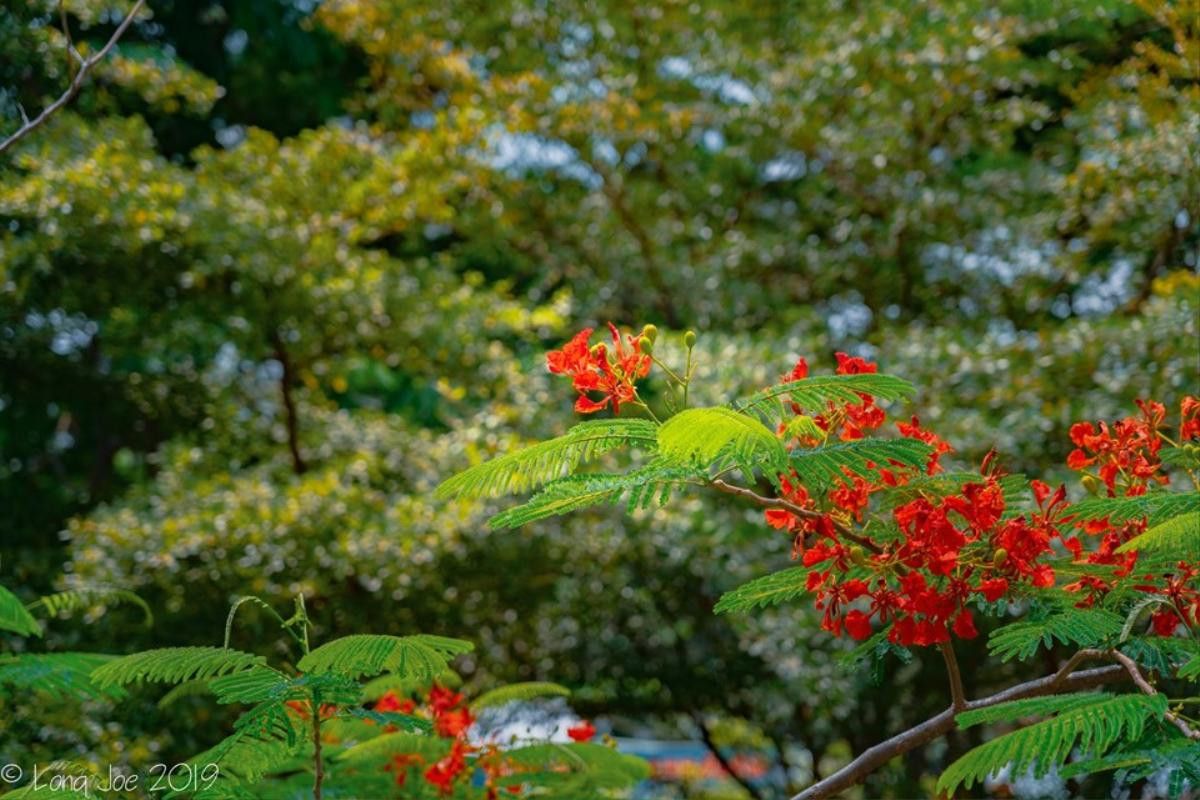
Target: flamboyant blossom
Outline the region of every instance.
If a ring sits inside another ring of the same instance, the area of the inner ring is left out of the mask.
[[[596,735],[596,729],[590,721],[586,720],[582,720],[577,724],[567,729],[567,734],[574,742],[585,742],[590,740]]]
[[[624,342],[615,325],[608,323],[613,342],[611,350],[603,344],[591,346],[589,342],[593,329],[587,328],[580,332],[560,349],[547,354],[547,368],[551,373],[566,375],[572,379],[574,388],[579,392],[575,407],[578,412],[587,414],[603,410],[611,401],[614,413],[619,413],[621,404],[636,401],[636,381],[649,373],[652,361],[650,355],[642,352],[640,337],[628,336]],[[598,401],[589,395],[599,393]]]

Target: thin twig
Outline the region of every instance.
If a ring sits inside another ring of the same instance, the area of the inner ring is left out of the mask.
[[[749,489],[730,484],[720,479],[711,480],[708,485],[720,491],[745,498],[763,507],[783,509],[803,519],[818,520],[825,518],[826,514],[801,507],[783,498],[763,496]],[[830,518],[839,535],[877,554],[883,552],[874,542],[855,533],[846,526],[831,517]]]
[[[86,76],[95,65],[106,57],[126,31],[144,4],[146,0],[137,0],[127,16],[118,26],[108,41],[99,51],[80,62],[79,67],[65,92],[56,100],[48,106],[35,118],[25,121],[21,128],[0,143],[0,154],[4,153],[19,141],[45,123],[51,116],[69,103],[82,89]],[[75,51],[68,34],[68,51]]]
[[[957,713],[965,710],[967,704],[960,670],[952,644],[948,642],[941,642],[939,647],[946,664],[952,699],[952,707]]]
[[[713,739],[712,734],[701,712],[694,712],[693,719],[699,730],[702,740],[707,748],[730,778],[740,785],[754,800],[763,800],[763,795],[754,785],[736,771],[731,761],[724,756]]]
[[[1123,666],[1137,687],[1146,695],[1155,696],[1159,693],[1146,679],[1141,673],[1136,663],[1126,655],[1116,650],[1111,650],[1105,655]],[[1200,731],[1194,729],[1179,715],[1169,710],[1165,712],[1164,717],[1180,730],[1183,735],[1192,740],[1200,740]]]
[[[846,766],[794,796],[791,800],[817,800],[834,796],[861,782],[870,774],[894,758],[924,745],[949,733],[955,726],[956,710],[951,707],[924,722],[866,750]],[[1120,680],[1126,673],[1120,666],[1107,666],[1065,675],[1056,674],[1014,686],[993,695],[965,703],[965,711],[988,707],[1007,701],[1050,694],[1059,690],[1080,691]]]

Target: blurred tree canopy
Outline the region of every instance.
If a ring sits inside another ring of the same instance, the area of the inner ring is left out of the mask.
[[[628,521],[603,512],[502,535],[486,532],[480,505],[433,505],[428,491],[441,478],[525,433],[556,432],[568,425],[544,381],[527,374],[571,326],[614,320],[721,331],[701,338],[705,367],[756,389],[778,375],[745,367],[854,348],[914,382],[946,438],[994,443],[1011,469],[1049,472],[1063,462],[1066,427],[1083,412],[1112,415],[1137,394],[1197,391],[1200,224],[1200,12],[1189,2],[931,0],[927,2],[426,3],[418,0],[238,3],[154,0],[69,108],[0,160],[0,493],[4,572],[35,588],[100,581],[136,589],[164,610],[156,628],[59,635],[104,646],[216,639],[230,598],[250,591],[277,600],[303,590],[330,632],[431,630],[478,641],[473,681],[548,678],[575,685],[593,710],[671,729],[710,711],[746,718],[771,738],[799,781],[829,757],[919,717],[939,676],[905,667],[914,700],[903,708],[834,658],[839,647],[802,616],[717,620],[709,611],[719,592],[787,556],[786,542],[762,539],[751,516],[704,507]],[[0,10],[0,137],[59,95],[72,74],[65,44],[97,48],[133,4],[116,0],[36,1]],[[872,779],[914,793],[924,776],[912,765]],[[616,586],[620,604],[597,604],[602,588]]]

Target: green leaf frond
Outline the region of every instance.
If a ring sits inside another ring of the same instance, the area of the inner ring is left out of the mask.
[[[558,684],[547,682],[522,682],[508,685],[486,692],[475,699],[470,705],[473,710],[504,705],[509,703],[549,697],[568,697],[571,693],[569,689]]]
[[[1080,521],[1109,518],[1112,523],[1117,524],[1142,517],[1147,517],[1147,524],[1152,527],[1182,514],[1200,511],[1200,492],[1177,493],[1165,491],[1159,491],[1136,497],[1089,498],[1071,506],[1071,513]]]
[[[456,656],[473,650],[473,644],[462,640],[424,634],[400,637],[387,635],[359,634],[341,638],[321,646],[303,657],[297,665],[303,673],[318,674],[338,674],[353,677],[391,673],[407,678],[432,680],[446,671],[450,660]]]
[[[561,782],[560,791],[570,785],[599,789],[619,789],[629,787],[650,777],[649,765],[642,759],[623,754],[612,748],[594,743],[566,744],[538,744],[506,750],[507,757],[524,768],[522,776],[537,775],[539,784],[553,785]]]
[[[1200,511],[1190,511],[1178,515],[1155,525],[1117,548],[1116,553],[1133,551],[1172,555],[1177,553],[1180,558],[1194,557],[1200,550]]]
[[[1032,656],[1040,647],[1051,647],[1055,641],[1085,647],[1093,647],[1120,635],[1124,622],[1123,617],[1112,612],[1096,608],[1081,609],[1072,607],[1063,607],[1043,619],[1020,621],[1004,626],[994,631],[989,638],[988,647],[990,653],[1005,662],[1014,658],[1025,660]]]
[[[924,468],[931,450],[929,445],[913,439],[885,439],[865,438],[808,449],[793,449],[789,454],[789,465],[805,484],[827,484],[846,479],[845,470],[864,477],[875,474],[876,468],[888,468],[892,461],[911,467]]]
[[[22,602],[5,587],[0,586],[0,630],[5,630],[25,636],[41,636],[41,629],[37,620],[31,616]]]
[[[359,764],[358,763],[384,762],[397,754],[413,754],[421,756],[430,764],[441,758],[450,750],[451,744],[449,740],[439,737],[433,737],[405,731],[398,731],[384,734],[351,746],[336,756],[338,762]]]
[[[93,682],[101,688],[121,686],[140,681],[179,683],[194,679],[205,679],[265,666],[263,657],[235,650],[215,647],[180,647],[148,650],[117,658],[96,668],[91,675]]]
[[[1149,721],[1163,718],[1168,701],[1165,695],[1124,694],[1117,695],[1092,694],[1016,701],[959,715],[960,724],[966,718],[965,724],[1022,717],[1042,713],[1055,713],[1052,717],[996,738],[969,751],[947,768],[940,777],[936,787],[939,794],[952,795],[961,786],[968,788],[1011,764],[1013,774],[1023,774],[1032,767],[1036,778],[1063,764],[1077,748],[1085,756],[1100,756],[1120,742],[1139,737],[1147,727]],[[1082,702],[1079,698],[1088,698],[1090,702]]]
[[[770,477],[786,468],[787,450],[777,436],[757,419],[724,407],[689,408],[671,417],[658,429],[658,446],[662,459],[678,465],[704,470],[736,467],[747,473],[759,468]]]
[[[0,686],[55,695],[67,695],[92,699],[104,697],[120,698],[124,693],[119,687],[99,688],[91,679],[91,673],[99,666],[113,660],[113,656],[102,654],[74,652],[55,653],[25,653],[9,656],[0,656]]]
[[[253,789],[252,785],[265,775],[288,763],[305,744],[304,738],[291,719],[286,706],[274,701],[255,707],[239,718],[232,734],[208,750],[190,759],[188,763],[199,768],[214,763],[219,767],[219,776],[214,784],[196,797],[215,798],[237,797],[242,790]],[[177,797],[180,793],[171,793],[167,797]],[[247,796],[258,796],[252,792]]]
[[[860,394],[867,394],[885,402],[911,397],[915,389],[909,382],[894,376],[883,374],[856,374],[816,376],[775,386],[736,401],[731,405],[735,410],[754,414],[769,422],[776,422],[792,415],[791,403],[795,403],[808,412],[823,413],[829,401],[856,403],[861,402]]]
[[[627,495],[626,512],[667,504],[672,496],[672,489],[697,476],[696,470],[656,459],[648,465],[624,474],[601,473],[569,476],[553,481],[526,503],[506,510],[492,517],[489,523],[493,529],[507,529],[519,527],[530,522],[564,514],[596,505],[614,505]]]
[[[633,418],[623,419],[588,420],[575,426],[562,436],[535,444],[479,464],[449,478],[436,489],[435,496],[440,499],[495,497],[527,491],[574,472],[581,464],[589,462],[604,453],[618,448],[633,447],[652,452],[657,448],[657,425],[652,421]]]
[[[154,618],[151,608],[142,598],[132,591],[108,586],[97,585],[74,588],[42,597],[28,606],[31,611],[42,609],[50,616],[68,616],[98,606],[120,603],[135,605],[143,612],[145,625],[151,626]]]
[[[405,731],[425,733],[433,732],[433,724],[427,719],[418,716],[396,712],[382,712],[351,705],[342,712],[344,716],[357,719],[364,720],[380,727],[394,726]]]
[[[809,573],[813,571],[812,567],[797,566],[785,569],[750,581],[722,595],[714,607],[714,613],[741,612],[774,605],[793,600],[807,594],[806,583]]]

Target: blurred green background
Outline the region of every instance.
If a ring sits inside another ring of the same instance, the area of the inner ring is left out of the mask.
[[[994,446],[1007,468],[1061,481],[1071,421],[1121,415],[1136,395],[1172,401],[1199,388],[1200,14],[1194,1],[1000,0],[631,3],[425,0],[154,0],[74,103],[0,162],[0,577],[29,596],[65,586],[113,584],[136,591],[158,611],[150,627],[130,608],[53,624],[42,647],[128,652],[141,646],[218,643],[230,601],[251,592],[282,606],[303,591],[323,635],[421,630],[472,639],[480,649],[464,667],[471,685],[546,678],[575,688],[574,706],[629,736],[700,739],[766,754],[787,780],[755,789],[766,798],[798,787],[945,705],[940,666],[925,656],[856,670],[802,606],[731,619],[710,614],[720,592],[788,562],[790,543],[765,528],[756,512],[701,500],[629,519],[599,510],[496,535],[483,523],[495,508],[430,500],[438,481],[489,453],[569,426],[573,393],[544,374],[542,354],[585,325],[658,323],[669,346],[687,327],[700,331],[701,391],[713,402],[772,382],[802,354],[819,370],[839,349],[870,357],[920,387],[913,411],[950,441],[968,466]],[[83,754],[129,762],[195,752],[227,722],[199,699],[159,712],[149,696],[116,709],[0,696],[0,761]],[[33,0],[0,8],[0,135],[56,98],[70,78],[62,21],[74,42],[97,48],[131,5],[113,0]],[[863,789],[867,796],[921,796],[969,733],[880,770]],[[968,694],[1020,678],[1021,666],[988,664],[979,645],[964,648]],[[659,787],[664,797],[745,797],[743,788],[674,781]]]

